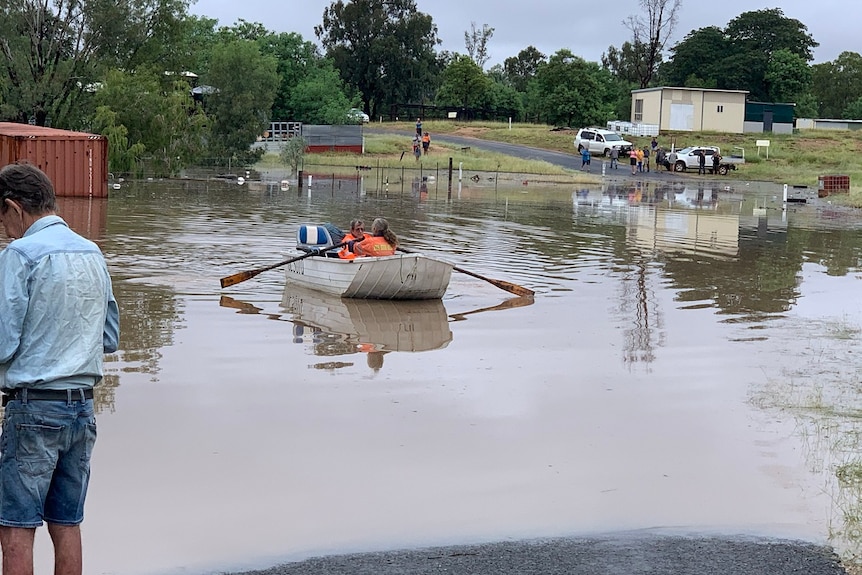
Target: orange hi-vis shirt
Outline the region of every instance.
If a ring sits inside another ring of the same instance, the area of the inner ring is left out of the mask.
[[[354,252],[360,256],[390,256],[395,254],[395,248],[390,245],[383,237],[366,235],[366,238],[361,242],[354,245]]]
[[[344,246],[338,253],[338,257],[342,259],[354,259],[357,255],[349,250],[348,246]],[[344,236],[340,243],[352,241],[356,241],[358,239],[349,232],[344,235]],[[368,234],[364,237],[367,238]]]

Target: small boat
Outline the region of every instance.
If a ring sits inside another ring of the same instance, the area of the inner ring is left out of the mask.
[[[453,268],[452,264],[417,254],[397,254],[392,256],[378,257],[363,257],[350,260],[322,256],[313,256],[299,260],[287,265],[285,269],[286,282],[346,298],[407,300],[440,299],[446,291]]]
[[[345,258],[329,257],[324,253],[290,262],[285,268],[286,282],[346,298],[408,300],[439,299],[445,294],[450,280],[453,264],[416,253],[399,253],[393,256]],[[327,229],[322,226],[302,225],[298,233],[297,248],[302,251],[331,248],[336,245]]]

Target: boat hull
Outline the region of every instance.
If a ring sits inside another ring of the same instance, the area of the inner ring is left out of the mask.
[[[350,260],[316,256],[302,259],[287,265],[285,269],[286,282],[346,298],[408,300],[441,299],[447,289],[453,268],[452,264],[417,254],[398,254],[393,256],[379,257],[363,257]]]

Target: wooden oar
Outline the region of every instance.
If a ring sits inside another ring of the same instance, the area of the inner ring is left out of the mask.
[[[232,275],[221,278],[220,283],[222,288],[229,287],[252,278],[261,273],[297,261],[338,248],[344,247],[348,243],[346,242],[322,249],[318,251],[305,254],[271,265],[255,269],[237,273]]]
[[[489,278],[453,265],[454,270],[487,282],[510,293],[523,297],[533,297],[535,292],[527,288],[507,281]],[[397,249],[405,253],[418,253],[418,252],[399,247]]]

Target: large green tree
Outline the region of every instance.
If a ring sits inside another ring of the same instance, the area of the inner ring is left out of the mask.
[[[278,121],[299,121],[309,123],[320,123],[337,124],[346,122],[348,109],[359,105],[359,98],[353,90],[346,88],[331,60],[323,57],[313,43],[305,40],[298,33],[284,33],[276,34],[268,33],[257,40],[262,53],[276,58],[280,83],[272,110],[272,119]]]
[[[615,101],[616,89],[610,72],[593,62],[587,62],[567,49],[562,49],[550,57],[549,61],[539,67],[536,80],[540,96],[539,111],[542,120],[551,124],[573,126],[581,126],[604,123],[615,117]]]
[[[355,0],[346,2],[338,0],[324,10],[322,24],[315,27],[315,33],[346,83],[360,92],[366,113],[375,116],[397,103],[422,102],[428,95],[430,86],[434,85],[439,72],[435,49],[440,42],[431,16],[418,11],[414,0]]]
[[[810,88],[812,76],[810,67],[803,57],[786,49],[781,49],[774,52],[768,63],[764,79],[767,85],[768,100],[774,102],[795,102],[807,94]]]
[[[547,57],[535,47],[531,45],[519,52],[517,56],[504,59],[503,67],[506,80],[519,92],[526,92],[529,82],[535,78],[539,65],[547,61]]]
[[[781,50],[786,50],[798,56],[807,64],[812,58],[812,50],[819,45],[812,37],[803,23],[796,19],[786,17],[780,8],[744,12],[730,21],[725,30],[728,40],[733,47],[734,56],[743,56],[748,75],[748,85],[737,89],[748,89],[753,99],[769,101],[770,97],[769,84],[766,78],[770,63],[775,53]]]
[[[862,116],[846,116],[848,106],[859,98],[862,93],[862,55],[856,52],[844,51],[834,61],[816,64],[812,68],[812,93],[819,105],[819,116],[826,118],[841,118],[862,119]]]
[[[483,74],[482,70],[468,55],[457,55],[444,70],[442,74],[442,82],[437,94],[436,104],[443,106],[456,106],[464,108],[479,107],[486,101],[486,92],[491,86],[492,82]]]
[[[178,76],[167,76],[151,68],[142,67],[134,72],[115,70],[109,72],[95,98],[98,106],[94,129],[110,138],[122,136],[128,141],[129,148],[136,151],[135,158],[149,158],[150,166],[157,175],[174,175],[186,166],[200,160],[207,134],[207,119],[200,108],[192,99],[188,82]],[[118,154],[109,158],[111,162],[120,164],[110,166],[113,171],[128,171],[126,164],[129,160],[128,155]]]
[[[805,72],[800,65],[807,66],[811,58],[811,50],[818,45],[800,21],[785,17],[780,8],[746,12],[731,20],[726,28],[708,27],[692,31],[680,42],[671,48],[672,56],[660,70],[664,84],[720,88],[749,91],[752,99],[761,101],[782,100],[799,87],[789,88],[792,82],[805,84]],[[800,98],[802,93],[796,92]]]
[[[258,44],[251,40],[234,40],[216,45],[212,52],[209,74],[206,78],[207,83],[217,89],[207,100],[207,114],[211,119],[212,138],[209,148],[219,162],[235,156],[243,162],[252,158],[248,151],[251,144],[269,128],[270,113],[279,81],[275,58],[261,54]]]
[[[18,121],[32,121],[41,126],[49,121],[56,127],[76,127],[80,119],[80,100],[92,89],[102,70],[111,67],[133,69],[141,63],[171,54],[171,45],[180,29],[179,23],[188,6],[188,0],[126,0],[120,3],[109,0],[0,0],[0,52],[7,82],[8,94],[4,109],[7,118]]]
[[[724,32],[718,27],[711,26],[692,31],[680,42],[670,49],[672,55],[667,63],[662,66],[660,72],[663,82],[668,85],[675,86],[722,88],[727,87],[719,84],[723,76],[723,67],[732,51],[732,47]]]

